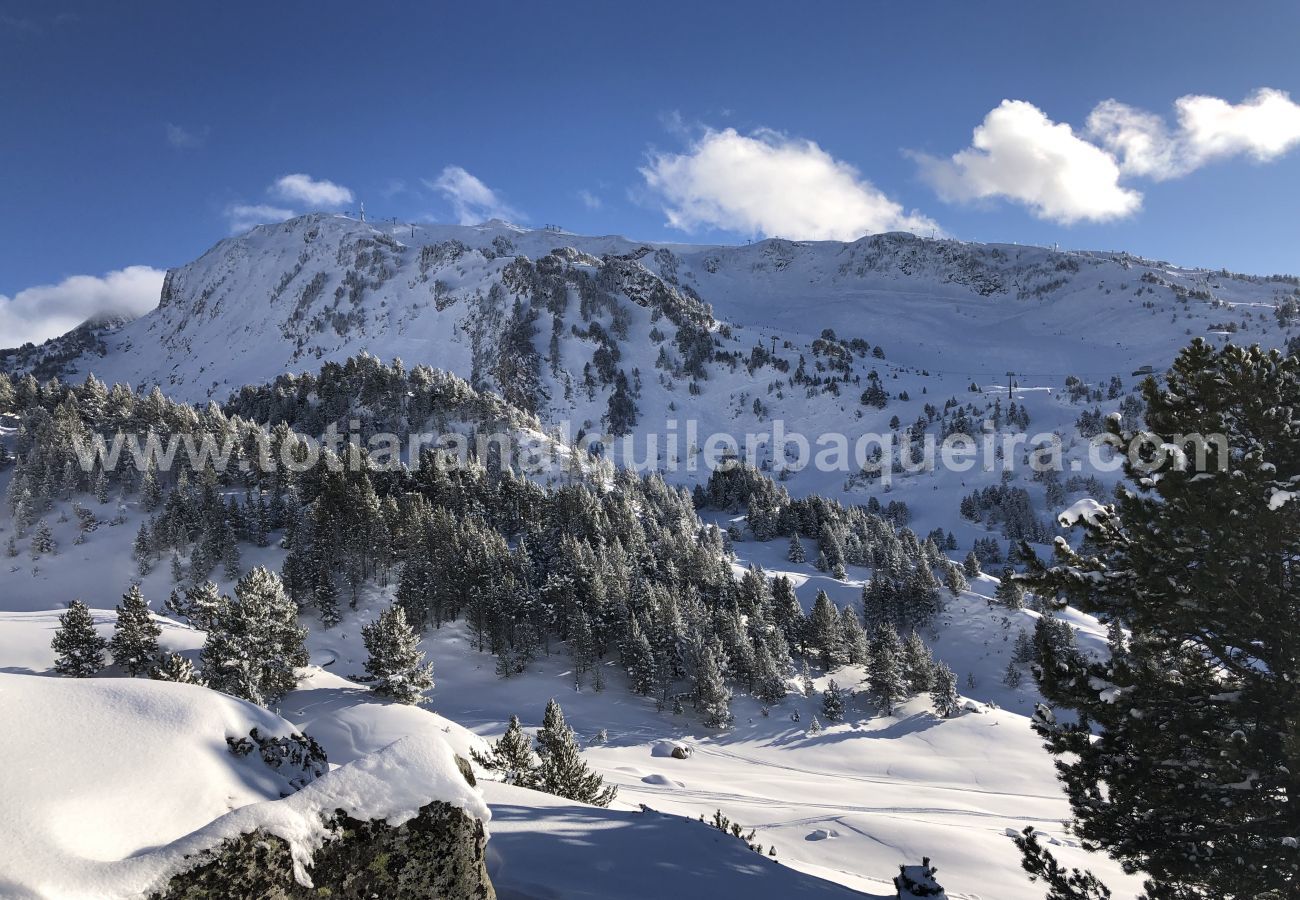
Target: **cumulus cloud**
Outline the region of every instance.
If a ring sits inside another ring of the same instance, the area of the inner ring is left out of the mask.
[[[0,294],[0,347],[15,347],[27,342],[37,343],[64,333],[92,317],[107,315],[138,316],[155,307],[159,299],[165,272],[146,266],[131,266],[99,277],[84,275],[72,276],[57,284],[38,286],[22,290],[11,298]]]
[[[1285,91],[1263,88],[1237,105],[1212,96],[1188,95],[1175,101],[1177,127],[1171,130],[1160,116],[1135,108],[1110,98],[1097,106],[1088,119],[1088,132],[1118,157],[1125,173],[1165,180],[1182,176],[1216,159],[1245,154],[1260,163],[1276,159],[1300,144],[1300,108]]]
[[[1121,169],[1114,156],[1075,134],[1069,124],[1052,122],[1039,108],[1025,101],[1003,100],[974,131],[971,146],[944,160],[918,154],[922,176],[945,201],[956,202],[1002,197],[1027,205],[1038,217],[1067,224],[1083,220],[1103,221],[1127,216],[1140,207],[1142,194],[1120,185]]]
[[[1300,146],[1300,108],[1286,92],[1264,87],[1237,105],[1212,96],[1188,95],[1175,101],[1176,122],[1172,127],[1162,116],[1112,99],[1101,102],[1090,113],[1084,130],[1077,134],[1068,124],[1052,122],[1040,109],[1025,101],[1004,100],[975,130],[971,146],[944,160],[916,153],[922,175],[946,202],[1002,198],[1028,206],[1038,217],[1067,224],[1079,221],[1103,221],[1125,217],[1141,207],[1142,193],[1120,183],[1128,177],[1162,181],[1181,177],[1215,160],[1241,155],[1266,163]]]
[[[908,212],[865,179],[852,166],[831,156],[814,142],[763,129],[746,136],[731,128],[720,131],[708,129],[683,153],[654,153],[640,171],[648,187],[661,198],[669,226],[689,232],[710,227],[734,232],[800,239],[852,240],[869,233],[898,230],[927,233],[938,228],[932,220],[915,212]]]
[[[522,214],[510,206],[492,189],[479,179],[460,166],[450,165],[444,168],[437,179],[423,179],[424,184],[429,188],[438,192],[451,203],[459,224],[466,225],[478,224],[492,218],[513,221],[523,219]]]
[[[295,216],[296,212],[291,209],[262,204],[233,204],[225,208],[225,213],[232,233],[245,231],[259,224],[278,223]]]
[[[275,181],[269,189],[269,193],[285,201],[300,203],[312,207],[336,207],[353,201],[354,197],[352,190],[328,180],[317,180],[306,174],[296,173],[283,176]]]

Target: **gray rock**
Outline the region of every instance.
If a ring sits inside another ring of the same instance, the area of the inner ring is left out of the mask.
[[[496,900],[484,861],[486,838],[482,823],[457,807],[441,802],[434,802],[422,807],[415,818],[395,828],[382,821],[359,821],[338,810],[329,823],[333,836],[315,854],[308,872],[315,886],[306,888],[295,880],[289,845],[282,838],[258,830],[230,840],[193,858],[193,867],[172,877],[162,890],[151,895],[151,900],[215,900],[236,897],[255,897],[264,900],[360,900],[377,897],[395,900]]]

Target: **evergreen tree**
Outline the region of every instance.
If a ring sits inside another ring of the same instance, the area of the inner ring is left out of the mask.
[[[338,605],[338,592],[333,572],[327,567],[323,567],[318,570],[317,577],[313,590],[314,603],[320,616],[322,624],[327,628],[332,628],[341,621],[341,617]]]
[[[297,684],[296,667],[307,665],[309,658],[304,643],[306,630],[297,624],[297,608],[288,597],[278,576],[259,565],[246,573],[236,585],[234,599],[220,604],[201,654],[205,679],[212,688],[262,705],[274,704]]]
[[[1009,567],[1003,570],[1000,582],[995,592],[995,600],[1003,606],[1009,609],[1023,609],[1025,592],[1023,586],[1013,579],[1013,572]]]
[[[816,715],[814,715],[806,732],[810,735],[815,735],[821,733],[822,727]]]
[[[601,776],[591,771],[581,756],[574,732],[567,726],[560,705],[552,698],[546,708],[542,727],[536,735],[537,751],[542,760],[537,776],[537,789],[562,797],[606,808],[616,796],[617,788],[605,785]]]
[[[809,621],[810,643],[817,652],[823,669],[829,669],[838,662],[841,655],[841,633],[838,613],[834,605],[824,590],[818,590]]]
[[[841,644],[847,660],[850,664],[861,665],[867,662],[869,655],[869,645],[866,633],[857,614],[851,606],[845,605],[840,611],[840,622]]]
[[[147,576],[152,569],[154,560],[154,550],[151,532],[147,523],[141,523],[133,544],[133,554],[137,563],[137,570],[141,577]]]
[[[113,636],[109,644],[114,663],[132,677],[149,673],[154,666],[159,652],[157,640],[161,633],[161,628],[152,618],[149,607],[138,585],[132,585],[116,609],[117,616]]]
[[[500,772],[505,783],[526,787],[536,787],[539,779],[540,761],[532,749],[531,741],[522,728],[518,716],[512,715],[504,735],[492,744],[490,752],[482,755],[475,749],[471,750],[472,760],[489,771]]]
[[[963,570],[967,578],[974,578],[982,574],[980,557],[972,550],[965,557],[963,563]]]
[[[1300,708],[1300,503],[1289,499],[1300,473],[1294,410],[1300,407],[1300,359],[1257,348],[1213,347],[1198,339],[1176,359],[1163,384],[1148,378],[1142,387],[1148,443],[1124,468],[1128,481],[1115,502],[1080,520],[1087,551],[1076,553],[1060,541],[1054,566],[1030,562],[1030,586],[1040,597],[1063,595],[1071,604],[1103,619],[1122,621],[1131,633],[1124,652],[1101,661],[1042,640],[1036,674],[1047,701],[1076,711],[1079,725],[1059,722],[1045,709],[1036,725],[1055,755],[1084,848],[1102,850],[1149,877],[1147,893],[1151,899],[1293,897],[1300,888],[1300,803],[1300,767],[1296,761],[1296,710]],[[1110,419],[1106,429],[1123,441],[1122,423]],[[1167,446],[1186,440],[1185,454],[1170,453]]]
[[[30,547],[32,558],[38,558],[42,556],[55,554],[57,546],[53,538],[49,523],[42,518],[37,524],[30,541]]]
[[[1037,655],[1034,643],[1025,629],[1020,628],[1014,645],[1013,656],[1013,662],[1022,665],[1027,665],[1037,660]]]
[[[895,707],[908,696],[902,666],[903,648],[896,631],[886,625],[880,625],[873,636],[870,652],[868,696],[883,715],[892,715]]]
[[[1042,881],[1049,888],[1045,900],[1110,900],[1112,892],[1089,871],[1076,869],[1066,870],[1047,849],[1039,843],[1033,826],[1029,826],[1012,838],[1022,854],[1022,865],[1032,882]]]
[[[806,558],[804,549],[797,532],[791,534],[787,556],[788,561],[798,564],[804,563]]]
[[[433,687],[432,666],[424,662],[425,654],[419,647],[419,635],[407,622],[403,607],[395,604],[380,614],[378,619],[362,628],[363,642],[369,654],[364,669],[376,682],[374,689],[378,695],[390,697],[398,702],[410,704],[418,702],[423,692]]]
[[[191,587],[186,591],[184,604],[185,614],[192,625],[201,630],[209,631],[213,628],[227,601],[219,593],[216,584],[210,581],[205,581]]]
[[[97,634],[89,608],[82,602],[78,600],[72,603],[66,612],[60,615],[59,626],[54,635],[51,645],[56,654],[54,670],[63,676],[78,677],[89,677],[100,671],[104,665],[104,652],[108,642]]]
[[[1021,686],[1023,679],[1023,675],[1014,660],[1008,662],[1002,681],[1005,686],[1014,690]]]
[[[642,630],[636,617],[632,616],[630,622],[624,649],[624,665],[629,675],[634,692],[646,697],[653,692],[658,680],[653,650],[648,639]]]
[[[904,679],[911,693],[922,693],[931,689],[934,666],[933,655],[914,629],[909,634],[903,645],[903,671]]]
[[[694,691],[696,708],[702,713],[703,721],[706,727],[724,729],[732,725],[733,717],[730,709],[731,693],[725,682],[718,651],[711,644],[705,644],[698,650],[694,676]]]
[[[959,709],[960,701],[956,688],[956,676],[952,669],[944,662],[939,662],[935,667],[930,696],[935,711],[941,718],[949,718]]]
[[[156,680],[190,684],[200,684],[201,680],[193,664],[190,660],[179,653],[161,653],[150,673],[150,677]]]
[[[835,680],[831,679],[822,696],[822,715],[829,723],[835,723],[842,720],[844,711],[844,700],[842,692]]]

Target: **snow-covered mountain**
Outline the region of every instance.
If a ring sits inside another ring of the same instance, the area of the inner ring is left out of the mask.
[[[1254,278],[1142,259],[1123,253],[1067,252],[1034,247],[931,240],[900,233],[869,236],[851,243],[768,240],[742,246],[662,245],[521,228],[499,221],[473,226],[365,223],[337,215],[313,214],[223,240],[197,260],[168,273],[158,309],[99,338],[106,344],[67,362],[69,375],[93,371],[108,382],[158,383],[181,400],[223,399],[244,384],[268,381],[282,371],[305,370],[361,352],[447,369],[550,418],[601,421],[620,373],[640,372],[640,407],[652,415],[669,401],[718,416],[743,392],[784,373],[761,370],[729,378],[760,346],[795,366],[825,329],[884,350],[884,358],[849,359],[857,370],[914,368],[984,383],[1017,371],[1022,380],[1073,374],[1126,376],[1138,366],[1162,366],[1192,336],[1244,329],[1246,338],[1279,342],[1274,308],[1297,294],[1296,278]],[[773,414],[809,414],[806,397],[787,404],[762,398]],[[705,331],[733,361],[709,359]]]

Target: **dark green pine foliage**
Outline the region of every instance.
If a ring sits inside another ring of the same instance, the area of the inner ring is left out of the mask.
[[[634,615],[630,621],[629,629],[624,641],[623,662],[632,684],[633,692],[646,697],[653,692],[658,681],[653,649]]]
[[[844,699],[842,690],[834,679],[830,679],[827,687],[822,696],[822,716],[827,722],[834,723],[841,721],[844,715]]]
[[[1054,565],[1031,562],[1031,588],[1045,599],[1059,595],[1102,619],[1122,621],[1132,632],[1126,647],[1106,661],[1089,660],[1056,640],[1037,640],[1039,685],[1049,702],[1076,711],[1078,725],[1057,724],[1049,709],[1040,710],[1037,726],[1054,755],[1074,812],[1076,832],[1087,848],[1104,851],[1151,878],[1146,889],[1151,900],[1295,897],[1300,889],[1300,730],[1300,501],[1289,499],[1300,478],[1300,359],[1230,345],[1218,351],[1199,339],[1179,355],[1162,388],[1154,378],[1143,383],[1147,428],[1157,445],[1184,435],[1224,435],[1227,451],[1208,440],[1200,465],[1189,449],[1187,467],[1169,454],[1151,470],[1127,462],[1128,486],[1112,505],[1080,521],[1089,552],[1076,554],[1060,540]],[[1122,439],[1113,420],[1109,432]]]
[[[56,654],[54,670],[61,675],[72,677],[91,677],[104,667],[104,653],[107,643],[95,630],[93,618],[88,607],[79,600],[73,602],[65,613],[60,615],[58,628],[52,640],[52,648]]]
[[[148,604],[137,585],[132,585],[116,609],[117,616],[113,636],[109,644],[114,664],[133,677],[150,673],[156,664],[159,651],[158,644],[161,628],[152,618]]]
[[[943,718],[949,718],[959,710],[960,701],[956,687],[956,676],[952,669],[944,662],[940,662],[935,666],[930,695],[932,704],[937,715]]]
[[[404,607],[395,604],[380,614],[379,619],[362,627],[362,639],[369,654],[364,670],[376,681],[374,691],[379,695],[389,697],[398,702],[410,704],[417,703],[425,690],[433,688],[432,665],[424,662],[425,654],[419,647],[419,635],[407,622]]]
[[[838,614],[834,605],[825,591],[819,590],[816,596],[809,621],[810,643],[824,669],[829,669],[839,661],[841,654],[841,629]]]
[[[530,738],[523,730],[517,716],[512,715],[505,733],[502,737],[492,744],[489,752],[485,755],[472,748],[471,756],[475,763],[490,771],[501,773],[504,783],[533,788],[538,784],[540,760],[532,748]]]
[[[797,533],[791,533],[787,557],[788,561],[798,564],[804,563],[806,559],[805,552],[801,541]]]
[[[573,730],[567,726],[560,705],[552,698],[546,708],[542,727],[536,735],[537,751],[542,761],[537,776],[537,787],[545,792],[592,805],[607,807],[617,794],[617,788],[605,785],[601,776],[591,771],[582,758]]]
[[[923,693],[931,690],[934,674],[934,662],[931,652],[914,629],[909,634],[903,645],[903,674],[910,693]]]
[[[278,576],[259,565],[246,573],[236,585],[234,599],[223,602],[215,617],[201,654],[205,681],[213,688],[263,706],[275,703],[297,685],[296,667],[307,665],[309,658],[304,643],[306,632],[297,622],[297,608],[287,595]]]
[[[882,715],[892,715],[895,708],[908,695],[903,669],[903,648],[897,634],[891,626],[881,624],[872,637],[868,670],[868,695]]]
[[[1003,572],[998,586],[995,591],[995,600],[1003,606],[1009,609],[1022,609],[1024,605],[1025,592],[1022,584],[1014,579],[1014,572],[1009,568],[1005,568]]]

